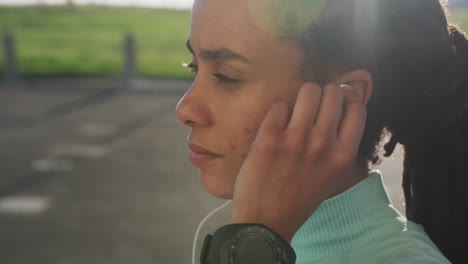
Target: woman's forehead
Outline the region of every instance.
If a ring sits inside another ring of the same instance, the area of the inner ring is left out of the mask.
[[[221,22],[220,20],[233,20],[236,18],[239,20],[252,22],[253,26],[257,27],[264,31],[277,37],[294,37],[299,35],[305,31],[312,24],[317,20],[325,4],[326,0],[238,0],[234,1],[230,0],[195,0],[194,8],[194,12],[205,11],[203,16],[212,16],[221,15],[215,19]]]
[[[269,32],[277,37],[296,37],[309,28],[318,18],[325,4],[325,0],[247,0],[248,5],[249,15],[258,25],[261,28]]]
[[[196,0],[193,11],[191,30],[189,38],[195,53],[200,54],[204,51],[218,51],[224,49],[228,49],[242,55],[255,64],[261,64],[276,63],[275,58],[293,57],[296,47],[290,40],[279,38],[261,27],[251,13],[257,6],[250,9],[249,0]],[[269,65],[262,65],[265,67]]]

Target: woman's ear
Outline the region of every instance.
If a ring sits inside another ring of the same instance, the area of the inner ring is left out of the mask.
[[[363,103],[366,107],[371,97],[373,92],[373,82],[372,75],[368,71],[364,70],[356,70],[351,72],[346,73],[340,76],[336,81],[339,85],[345,84],[347,88],[347,96],[351,97],[353,101],[358,101]]]

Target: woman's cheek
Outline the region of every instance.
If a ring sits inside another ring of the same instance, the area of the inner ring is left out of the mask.
[[[243,146],[245,146],[241,153],[241,159],[244,160],[247,156],[253,141],[255,139],[255,135],[254,128],[245,127],[243,130],[243,137],[244,141]]]

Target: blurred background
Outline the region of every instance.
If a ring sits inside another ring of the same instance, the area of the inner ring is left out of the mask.
[[[223,202],[205,193],[198,180],[198,172],[190,165],[185,139],[188,129],[178,123],[175,114],[176,103],[190,85],[192,74],[180,65],[191,58],[185,47],[189,27],[191,0],[0,0],[0,172],[0,264],[51,264],[190,263],[194,232],[202,218]],[[401,151],[397,151],[394,156],[378,166],[384,172],[384,180],[395,205],[403,214],[404,206],[401,188]],[[468,31],[468,0],[452,0],[449,19]],[[228,222],[229,207],[211,218],[203,228],[197,252],[205,234]]]

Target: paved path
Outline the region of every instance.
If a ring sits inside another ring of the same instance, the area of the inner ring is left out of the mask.
[[[116,81],[93,79],[76,81],[52,79],[48,80],[23,82],[16,85],[0,85],[0,247],[0,263],[5,264],[126,264],[130,263],[147,264],[190,263],[193,235],[198,224],[204,216],[223,202],[206,194],[198,182],[197,173],[188,160],[185,138],[188,130],[177,122],[174,110],[177,102],[190,83],[185,82],[163,81],[140,81],[131,89],[121,89]],[[384,173],[386,182],[397,205],[401,209],[401,191],[399,187],[399,180],[401,173],[401,157],[397,155],[396,159],[386,161],[379,167]],[[210,232],[227,221],[229,213],[227,209],[211,218],[201,232]]]

